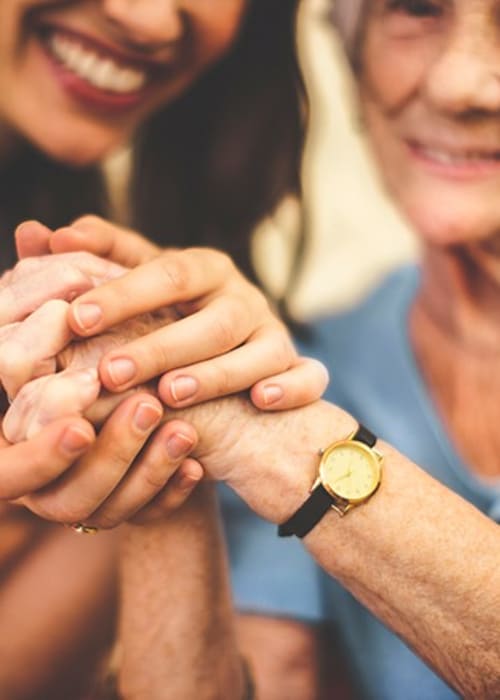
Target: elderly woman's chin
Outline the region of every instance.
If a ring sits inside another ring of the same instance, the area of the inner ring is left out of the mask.
[[[403,213],[421,243],[442,246],[458,245],[484,241],[497,236],[500,229],[500,197],[490,198],[468,196],[464,192],[458,197],[456,193],[450,194],[436,188],[435,192],[428,192],[425,197],[406,197],[399,203]]]

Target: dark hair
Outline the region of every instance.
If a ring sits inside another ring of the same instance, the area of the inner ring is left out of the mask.
[[[303,141],[302,94],[295,48],[295,11],[298,0],[254,0],[238,40],[228,55],[200,80],[185,96],[156,115],[145,127],[139,139],[132,189],[135,206],[133,224],[160,244],[176,246],[207,245],[226,250],[245,273],[254,279],[250,253],[251,231],[260,219],[271,212],[286,193],[299,191],[299,172]]]
[[[12,157],[2,162],[0,166],[0,221],[2,240],[0,259],[0,269],[11,267],[16,260],[13,235],[15,228],[21,221],[29,219],[38,219],[52,228],[67,224],[79,216],[90,211],[102,216],[108,213],[106,184],[103,176],[98,168],[74,169],[54,162],[28,144],[23,144]]]
[[[299,173],[304,131],[303,111],[305,104],[295,52],[295,16],[298,0],[250,0],[248,12],[239,36],[229,53],[203,76],[180,98],[153,116],[141,129],[136,141],[130,195],[133,225],[145,235],[160,244],[180,247],[198,245],[215,247],[227,251],[245,273],[255,280],[250,251],[251,233],[257,222],[273,210],[286,193],[299,193]],[[9,198],[2,197],[0,212],[10,211],[11,226],[28,217],[39,218],[51,226],[64,224],[83,213],[105,213],[104,180],[94,168],[79,172],[53,163],[28,149],[24,164],[17,160]],[[8,171],[0,174],[0,186],[12,177]]]

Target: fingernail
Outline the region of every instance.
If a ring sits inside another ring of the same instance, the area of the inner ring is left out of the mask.
[[[135,363],[131,359],[125,358],[117,358],[110,361],[107,366],[107,370],[112,382],[116,386],[122,385],[132,380],[136,374],[137,370]]]
[[[75,426],[71,426],[66,429],[61,439],[61,446],[68,454],[78,454],[88,447],[92,441],[92,437],[85,431]]]
[[[198,390],[199,386],[198,381],[191,377],[187,376],[179,376],[170,384],[170,392],[175,402],[180,402],[194,396]]]
[[[265,405],[267,406],[277,402],[283,398],[284,394],[283,390],[280,386],[276,385],[268,385],[263,388],[263,396]]]
[[[89,303],[90,304],[82,303],[73,308],[74,317],[77,323],[83,330],[87,331],[93,327],[101,320],[103,315],[101,309],[98,305]]]
[[[133,421],[136,428],[142,432],[147,432],[157,424],[161,418],[162,412],[158,406],[149,403],[141,402],[134,413]]]
[[[190,490],[201,480],[201,476],[196,476],[185,474],[180,478],[179,483],[179,488],[183,490]]]
[[[194,444],[193,440],[186,436],[180,433],[176,433],[168,439],[166,446],[168,455],[171,459],[176,460],[189,454]]]

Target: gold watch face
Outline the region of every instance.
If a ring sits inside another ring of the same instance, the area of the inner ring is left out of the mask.
[[[377,488],[380,482],[381,474],[381,459],[374,450],[356,441],[347,440],[335,444],[327,448],[323,454],[320,466],[320,477],[324,486],[332,495],[340,497],[352,503],[360,503],[367,499]]]

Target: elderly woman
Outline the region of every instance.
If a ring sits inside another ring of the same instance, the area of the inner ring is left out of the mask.
[[[336,7],[359,87],[361,115],[387,187],[414,227],[424,247],[420,267],[400,269],[356,309],[317,324],[314,350],[334,368],[336,380],[328,398],[347,409],[373,431],[360,430],[353,419],[330,403],[320,403],[292,412],[261,416],[240,400],[227,399],[185,412],[201,435],[196,454],[212,477],[226,482],[263,518],[282,525],[281,534],[299,534],[322,568],[295,550],[280,550],[282,543],[237,502],[225,501],[237,606],[244,610],[299,620],[288,627],[288,650],[297,632],[294,661],[297,669],[311,669],[312,647],[302,645],[304,619],[322,619],[330,625],[347,654],[357,698],[385,699],[494,698],[500,695],[499,529],[500,499],[496,401],[499,287],[498,242],[499,208],[500,46],[497,5],[493,0],[413,1],[351,3],[347,0]],[[220,540],[210,494],[200,492],[168,520],[130,531],[124,555],[121,685],[126,698],[244,697],[244,677],[234,653],[235,632]],[[270,658],[263,616],[253,619],[259,642],[245,649],[254,665],[259,698],[315,698],[318,692],[306,672],[304,684],[289,686],[287,677],[261,670]],[[422,471],[381,440],[390,442],[426,470]],[[333,450],[337,456],[341,440],[339,464],[327,461]],[[87,296],[95,302],[104,291],[98,290]],[[317,458],[317,448],[329,446],[323,457]],[[272,561],[280,576],[270,576]]]

